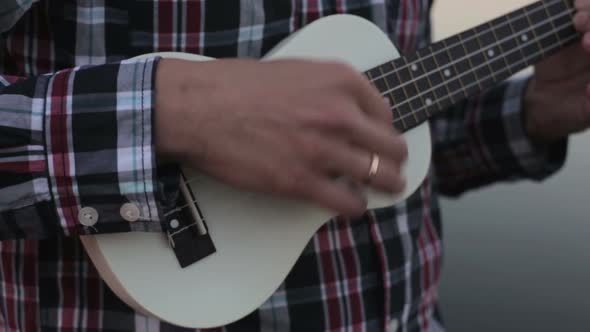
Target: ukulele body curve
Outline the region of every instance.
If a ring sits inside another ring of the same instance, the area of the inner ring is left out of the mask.
[[[333,217],[332,212],[304,203],[236,190],[212,178],[189,169],[183,169],[187,178],[197,179],[189,184],[205,217],[209,233],[216,248],[215,253],[185,268],[181,268],[164,234],[135,232],[81,236],[84,246],[103,279],[120,298],[136,310],[176,325],[193,328],[216,327],[236,321],[257,309],[276,291],[317,229]],[[262,61],[291,58],[324,59],[344,61],[360,71],[364,71],[398,57],[399,53],[386,35],[371,22],[355,16],[343,14],[325,17],[310,24],[276,46]],[[409,156],[403,171],[407,180],[406,190],[398,196],[367,190],[369,208],[379,208],[393,205],[405,199],[418,188],[427,174],[430,165],[431,149],[430,131],[427,122],[403,134],[408,144]],[[159,53],[160,56],[181,58],[198,61],[215,61],[198,55],[178,53]],[[149,54],[141,57],[149,57],[157,54]]]

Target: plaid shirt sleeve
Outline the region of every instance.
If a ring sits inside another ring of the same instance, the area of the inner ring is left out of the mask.
[[[469,190],[498,181],[512,181],[520,179],[542,180],[557,171],[564,164],[567,147],[567,139],[545,145],[536,144],[527,135],[524,128],[523,98],[530,75],[509,80],[482,94],[478,98],[467,100],[438,116],[431,122],[434,148],[433,158],[434,170],[439,188],[444,195],[455,196]]]
[[[44,238],[55,235],[69,235],[132,231],[162,231],[163,208],[176,198],[162,186],[164,181],[174,181],[174,172],[157,177],[153,130],[153,90],[155,69],[159,60],[155,59],[132,61],[62,70],[56,73],[30,78],[0,77],[0,240],[19,238]]]
[[[39,1],[37,0],[0,0],[0,33],[4,32],[10,29],[31,6],[34,3]]]

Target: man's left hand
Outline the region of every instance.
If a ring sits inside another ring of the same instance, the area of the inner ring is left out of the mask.
[[[575,0],[575,6],[577,11],[574,17],[575,28],[583,34],[581,40],[574,45],[568,47],[557,54],[541,62],[535,66],[535,73],[530,83],[525,97],[526,127],[527,131],[534,141],[549,142],[557,140],[590,127],[590,0]]]

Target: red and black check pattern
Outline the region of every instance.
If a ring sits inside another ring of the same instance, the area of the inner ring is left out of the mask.
[[[171,206],[177,190],[174,185],[175,172],[157,168],[152,138],[154,73],[158,60],[128,61],[132,56],[155,51],[183,51],[214,57],[260,57],[292,32],[323,16],[346,12],[367,18],[385,31],[403,52],[426,46],[430,37],[430,0],[237,0],[229,1],[185,0],[122,1],[116,0],[0,0],[0,253],[0,331],[186,331],[132,311],[105,287],[75,235],[96,232],[161,231],[162,213]],[[442,234],[438,203],[439,195],[455,196],[490,183],[527,178],[541,180],[556,171],[564,162],[565,146],[533,146],[523,131],[521,99],[527,80],[513,80],[449,110],[431,122],[434,148],[433,168],[419,190],[400,205],[368,212],[355,223],[332,220],[317,232],[280,288],[256,312],[231,325],[213,330],[226,331],[383,331],[443,331],[437,308],[437,289],[441,272]],[[130,224],[119,217],[119,207],[129,201],[141,207],[142,221]],[[84,206],[96,207],[101,217],[96,226],[84,227],[76,217]]]

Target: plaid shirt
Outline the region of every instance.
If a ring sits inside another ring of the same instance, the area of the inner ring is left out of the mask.
[[[103,284],[76,236],[95,232],[162,231],[165,209],[174,203],[176,187],[164,191],[165,178],[176,179],[176,172],[157,168],[153,137],[154,75],[158,60],[128,61],[133,56],[154,51],[176,51],[196,53],[214,57],[260,57],[289,34],[316,19],[333,13],[353,13],[375,22],[404,53],[429,44],[430,35],[430,0],[253,0],[229,1],[180,0],[126,1],[102,0],[0,0],[0,240],[0,327],[1,331],[185,331],[132,311]],[[521,99],[527,79],[510,81],[456,106],[432,121],[434,152],[430,175],[416,193],[399,205],[367,212],[360,222],[349,223],[332,220],[317,232],[280,288],[256,312],[218,331],[443,331],[436,303],[443,249],[438,199],[441,194],[454,196],[489,183],[527,178],[541,180],[556,171],[565,159],[565,142],[552,146],[532,145],[522,129]],[[118,211],[124,202],[138,205],[142,219],[132,224],[122,219]],[[83,208],[90,206],[101,216],[94,226],[84,226],[77,216]]]

